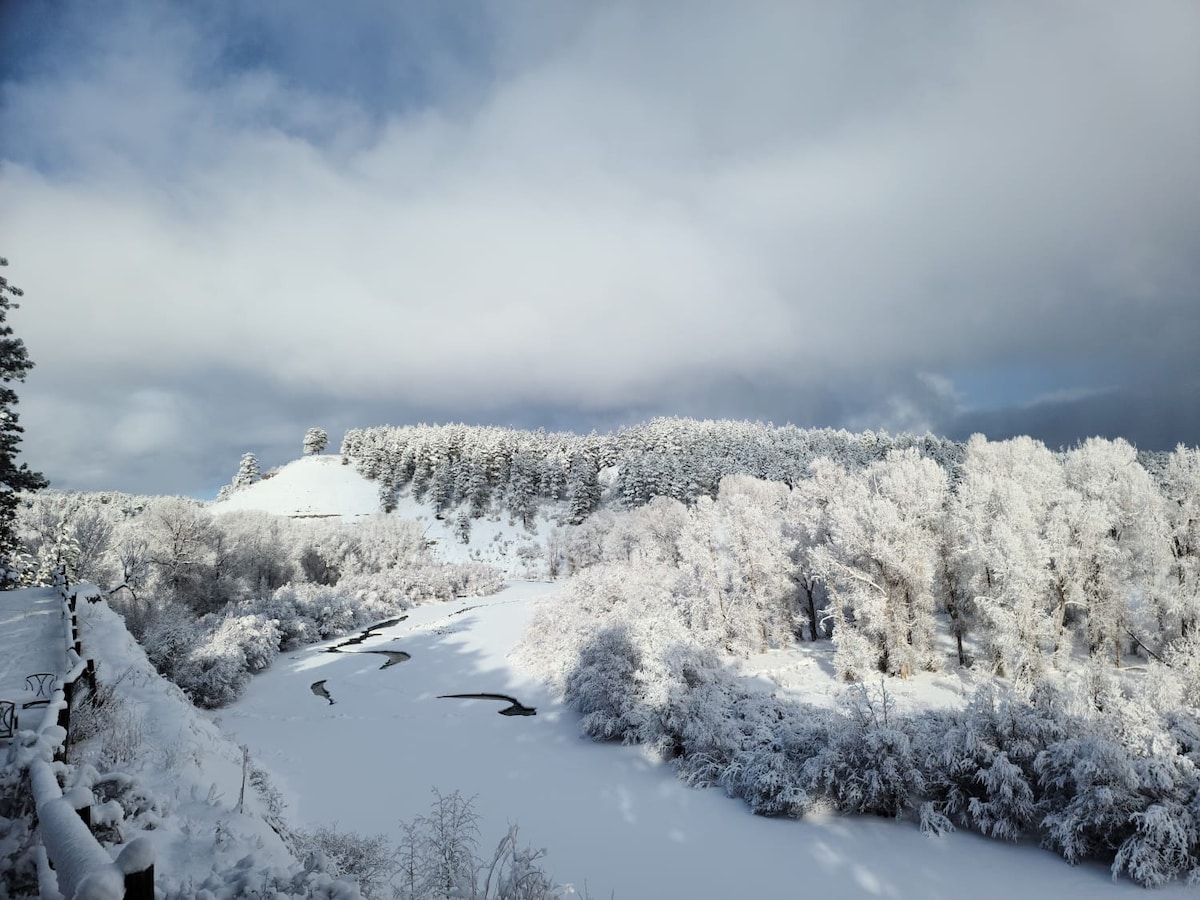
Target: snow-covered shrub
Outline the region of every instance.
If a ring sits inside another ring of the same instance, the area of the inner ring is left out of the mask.
[[[445,897],[466,900],[561,900],[571,889],[560,889],[538,863],[546,851],[522,846],[519,842],[517,825],[511,826],[489,857],[480,857],[478,819],[470,799],[465,799],[456,791],[446,795],[435,789],[430,812],[400,826],[402,834],[396,855],[397,867],[391,882],[396,900],[440,900]]]
[[[714,655],[690,641],[679,626],[663,635],[646,628],[613,627],[597,633],[581,649],[578,666],[567,676],[563,697],[585,713],[580,727],[594,738],[644,744],[665,757],[677,757],[683,753],[683,734],[690,717],[687,699],[693,688],[705,680],[705,673],[716,666]]]
[[[238,647],[230,645],[218,645],[208,644],[191,653],[186,662],[175,671],[173,679],[197,706],[208,709],[214,709],[231,703],[240,696],[250,678],[244,655]]]
[[[71,785],[86,788],[93,796],[92,824],[97,840],[123,843],[126,834],[158,828],[168,814],[168,805],[138,778],[119,771],[112,771],[102,774],[89,763],[82,762],[75,765]],[[107,768],[102,759],[101,765]],[[141,761],[130,760],[126,763]]]
[[[262,865],[253,854],[247,854],[230,870],[213,872],[197,883],[188,882],[178,885],[156,886],[156,890],[162,890],[165,900],[189,900],[200,897],[216,900],[232,900],[245,897],[269,897],[273,900],[361,900],[362,896],[357,884],[349,877],[339,877],[323,869],[324,858],[315,853],[304,867],[285,868]]]
[[[297,856],[307,859],[315,853],[323,857],[324,870],[334,876],[349,876],[356,880],[363,896],[369,900],[393,896],[389,880],[397,868],[396,852],[386,835],[362,835],[352,831],[340,831],[335,823],[330,826],[319,826],[310,831],[296,831],[293,835]]]
[[[151,614],[148,625],[140,640],[152,665],[162,674],[175,681],[175,672],[180,668],[201,640],[202,626],[182,609],[172,605]]]
[[[0,899],[38,896],[38,879],[35,849],[41,845],[32,826],[33,802],[23,771],[16,765],[3,765],[0,758]]]
[[[250,674],[266,668],[278,653],[281,634],[276,622],[261,615],[240,615],[228,610],[224,615],[209,615],[193,623],[180,620],[164,622],[149,632],[146,638],[147,654],[161,673],[169,677],[190,696],[194,703],[205,708],[214,708],[228,704],[241,695]]]
[[[1042,824],[1045,830],[1044,844],[1060,852],[1068,862],[1075,863],[1088,858],[1109,858],[1135,831],[1135,815],[1145,810],[1147,803],[1140,791],[1141,786],[1136,766],[1127,750],[1114,741],[1094,733],[1081,737],[1072,737],[1054,743],[1038,755],[1035,765],[1041,791],[1041,806],[1046,811]]]
[[[577,666],[567,677],[564,696],[582,714],[581,729],[588,735],[599,740],[635,741],[643,723],[636,719],[637,712],[635,676],[641,667],[641,655],[627,630],[620,626],[612,626],[597,633],[580,651]]]
[[[1144,810],[1133,815],[1134,832],[1124,840],[1118,849],[1112,865],[1114,877],[1124,872],[1134,881],[1146,887],[1156,887],[1182,876],[1193,882],[1200,881],[1200,799],[1193,797],[1191,803],[1186,805],[1174,800],[1151,804]]]
[[[806,762],[829,743],[828,713],[753,691],[738,699],[729,710],[726,728],[726,741],[733,739],[738,742],[718,780],[730,796],[742,797],[757,815],[802,817],[812,805],[811,780],[805,769]],[[737,730],[730,735],[730,726]]]
[[[934,811],[956,823],[995,837],[1014,841],[1038,825],[1035,758],[1050,742],[1064,738],[1069,723],[1058,714],[1048,713],[1020,696],[986,686],[975,692],[963,713],[944,711],[924,714],[914,722],[918,751],[925,780],[925,793]]]
[[[892,700],[884,687],[877,693],[860,686],[848,695],[849,715],[831,722],[828,743],[804,763],[804,773],[811,793],[828,798],[841,812],[899,817],[914,806],[913,800],[924,790],[924,781],[910,732],[911,724],[895,714]]]
[[[124,699],[120,686],[132,670],[127,670],[110,680],[102,679],[103,672],[98,673],[96,691],[89,690],[84,681],[77,682],[80,687],[73,703],[71,715],[71,739],[77,753],[94,765],[107,770],[126,764],[140,756],[144,744],[142,720],[138,710]]]
[[[672,601],[669,579],[660,568],[648,567],[631,570],[603,564],[579,573],[561,594],[541,606],[515,655],[540,672],[572,703],[581,702],[587,708],[585,728],[594,737],[646,744],[666,756],[677,756],[685,717],[680,714],[685,697],[703,678],[703,672],[718,666],[714,652],[697,644]]]

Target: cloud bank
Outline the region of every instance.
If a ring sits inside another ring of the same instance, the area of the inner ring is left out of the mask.
[[[880,7],[874,4],[357,4],[351,9],[263,1],[189,8],[157,2],[5,6],[0,42],[0,235],[27,301],[12,320],[38,366],[21,392],[27,459],[62,486],[203,492],[228,479],[244,449],[279,462],[296,455],[304,429],[434,419],[601,428],[655,413],[750,417],[805,424],[1031,432],[1057,443],[1116,428],[1142,444],[1199,443],[1200,239],[1200,11],[1191,2]]]

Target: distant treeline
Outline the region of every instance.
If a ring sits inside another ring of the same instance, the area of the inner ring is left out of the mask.
[[[340,451],[365,476],[380,483],[381,508],[389,512],[400,489],[410,485],[413,498],[431,504],[439,512],[463,507],[471,517],[481,517],[492,505],[507,509],[528,525],[543,501],[567,501],[570,523],[578,524],[598,507],[602,495],[601,480],[607,476],[606,494],[628,509],[638,507],[659,496],[690,503],[701,497],[715,497],[724,476],[738,474],[794,485],[806,478],[812,461],[826,457],[854,470],[884,458],[890,451],[913,449],[949,470],[962,460],[965,445],[937,436],[802,428],[741,421],[659,418],[609,434],[532,431],[460,424],[374,427],[347,431]]]

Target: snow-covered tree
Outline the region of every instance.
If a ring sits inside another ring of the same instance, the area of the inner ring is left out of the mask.
[[[141,523],[147,542],[147,557],[152,565],[164,601],[177,602],[198,612],[207,612],[219,605],[224,598],[215,597],[212,592],[214,527],[211,514],[195,502],[182,498],[161,498],[148,508]]]
[[[1171,562],[1169,575],[1165,582],[1159,611],[1161,632],[1165,642],[1177,637],[1187,637],[1195,632],[1200,621],[1200,449],[1181,446],[1170,455],[1164,483],[1165,508],[1170,540]]]
[[[304,437],[303,446],[303,451],[305,455],[319,454],[323,452],[328,444],[328,436],[325,430],[318,427],[313,427],[308,429]]]
[[[1018,680],[1030,681],[1041,671],[1054,647],[1054,608],[1048,532],[1052,505],[1061,501],[1065,485],[1061,465],[1044,446],[1027,437],[992,443],[979,434],[969,440],[957,489],[947,508],[945,532],[949,589],[958,595],[947,602],[960,639],[972,619],[979,627],[985,665]]]
[[[1162,589],[1162,580],[1170,565],[1170,544],[1162,497],[1138,461],[1135,449],[1125,441],[1092,438],[1068,452],[1064,466],[1067,482],[1078,496],[1073,513],[1068,515],[1078,555],[1078,588],[1086,617],[1084,623],[1089,653],[1108,652],[1115,665],[1121,665],[1124,644],[1147,640],[1145,627]]]
[[[261,475],[258,462],[255,455],[251,452],[246,452],[241,459],[238,470],[233,479],[232,486],[235,490],[250,486],[260,479]]]
[[[513,456],[511,463],[507,488],[507,504],[514,517],[526,528],[531,528],[538,508],[537,498],[539,490],[536,458],[530,453],[521,452]]]
[[[796,587],[792,557],[795,545],[791,536],[784,529],[784,512],[790,492],[786,485],[743,475],[731,475],[721,481],[716,504],[730,559],[731,587],[729,609],[738,624],[732,631],[750,652],[761,652],[784,645],[794,639],[797,628]]]
[[[22,290],[0,274],[0,577],[0,587],[9,587],[8,562],[18,548],[15,519],[19,493],[38,490],[47,486],[48,482],[40,473],[30,470],[25,463],[16,463],[23,432],[14,408],[19,400],[10,383],[23,380],[33,364],[21,339],[13,336],[13,329],[7,322],[8,313],[20,305],[12,300],[23,295]],[[0,257],[0,268],[8,265],[8,260]]]
[[[839,479],[832,471],[827,480],[836,485],[826,510],[829,520],[829,540],[814,551],[811,563],[828,588],[838,669],[845,678],[863,678],[875,670],[902,676],[938,666],[933,647],[939,524],[947,488],[946,472],[911,449],[892,452],[883,460]]]
[[[600,501],[601,493],[598,481],[598,474],[595,461],[585,453],[577,452],[570,457],[566,490],[570,509],[569,520],[571,524],[579,524],[594,511]]]

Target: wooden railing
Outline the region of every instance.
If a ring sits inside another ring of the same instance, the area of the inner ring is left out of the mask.
[[[124,847],[115,862],[95,838],[90,828],[90,811],[94,799],[89,789],[77,786],[64,796],[56,773],[61,770],[71,738],[71,712],[81,680],[94,693],[96,688],[94,660],[84,657],[77,610],[80,589],[71,589],[63,566],[54,579],[61,596],[66,644],[66,672],[48,702],[41,725],[36,730],[18,732],[17,761],[28,773],[30,792],[36,810],[37,828],[43,850],[38,859],[39,890],[42,896],[107,900],[154,900],[154,864],[152,843],[146,838],[137,838]]]

